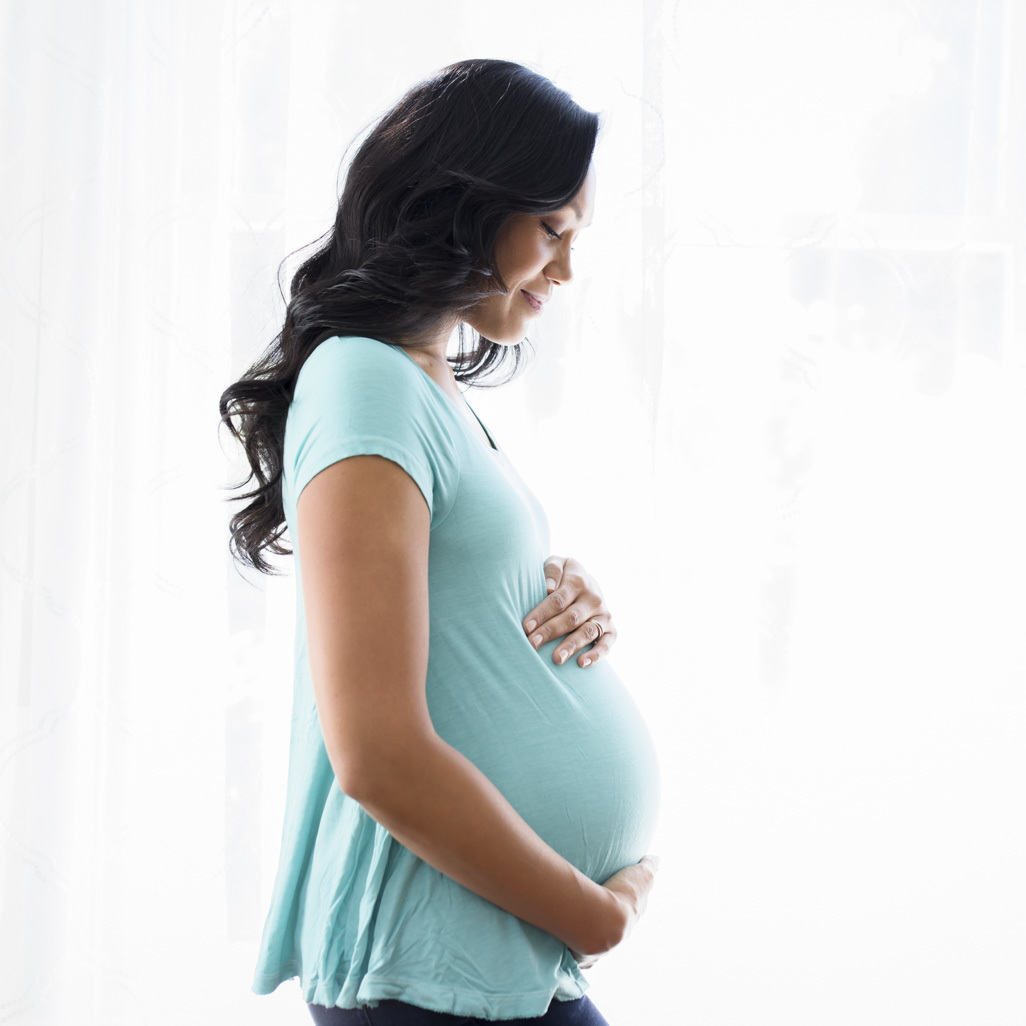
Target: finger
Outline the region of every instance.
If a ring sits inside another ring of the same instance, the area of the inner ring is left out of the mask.
[[[529,634],[532,645],[536,648],[554,639],[562,638],[581,627],[597,612],[599,607],[589,593],[581,593],[576,597],[570,596],[567,584],[562,585],[537,607],[537,616],[530,614],[524,625]],[[534,627],[528,629],[527,625],[533,618],[536,622]]]
[[[603,622],[603,635],[579,656],[579,665],[585,667],[597,661],[607,655],[618,638],[618,633],[612,622],[611,617],[607,616]]]
[[[559,664],[566,662],[575,652],[587,646],[592,646],[588,654],[590,655],[605,636],[605,625],[600,629],[597,616],[588,619],[576,630],[557,646],[553,653],[553,660]]]
[[[567,561],[566,557],[561,557],[557,555],[551,555],[545,560],[544,569],[547,590],[550,593],[556,589],[562,581],[563,572]]]
[[[581,589],[575,584],[574,579],[561,579],[558,586],[524,618],[523,627],[529,633],[544,626],[551,620],[569,611]],[[544,635],[543,642],[563,635],[573,628],[594,611],[583,606],[561,624],[557,624]]]
[[[610,647],[604,636],[600,641],[593,644],[578,655],[578,663],[582,668],[592,665],[608,654]]]

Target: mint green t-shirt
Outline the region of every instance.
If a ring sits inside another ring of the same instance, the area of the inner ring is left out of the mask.
[[[550,534],[544,510],[500,448],[486,446],[451,397],[403,350],[371,338],[335,335],[315,348],[300,371],[288,413],[284,444],[283,503],[295,555],[297,613],[294,658],[294,691],[286,801],[278,867],[251,990],[262,995],[298,975],[303,1001],[350,1008],[392,998],[441,1012],[497,1020],[544,1015],[550,1001],[582,997],[589,985],[562,941],[478,896],[414,855],[339,788],[329,762],[310,682],[295,503],[304,486],[320,471],[347,456],[376,453],[398,463],[417,484],[430,510],[429,585],[430,643],[425,692],[434,730],[480,769],[544,841],[597,883],[644,856],[656,824],[660,774],[652,739],[632,698],[606,658],[588,667],[551,661],[559,637],[534,650],[521,625],[524,616],[547,596],[543,572]]]

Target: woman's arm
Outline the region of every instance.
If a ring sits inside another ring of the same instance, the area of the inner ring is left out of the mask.
[[[428,585],[429,509],[415,481],[396,463],[373,454],[339,460],[316,475],[304,489],[297,502],[298,546],[313,687],[327,752],[340,787],[406,847],[442,873],[514,915],[558,937],[574,951],[599,954],[617,945],[630,929],[634,916],[619,894],[592,881],[547,844],[528,825],[487,777],[469,760],[437,735],[431,722],[425,695],[429,640]]]

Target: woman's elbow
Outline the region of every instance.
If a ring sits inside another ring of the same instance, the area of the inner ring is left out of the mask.
[[[380,801],[397,790],[407,790],[417,771],[417,767],[427,755],[427,746],[437,735],[420,732],[413,734],[407,732],[401,737],[365,737],[361,743],[346,745],[345,754],[337,754],[331,761],[337,783],[341,790],[359,803]]]

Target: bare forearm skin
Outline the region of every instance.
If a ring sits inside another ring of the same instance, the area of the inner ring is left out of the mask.
[[[374,754],[370,763],[351,775],[342,788],[397,840],[424,861],[463,886],[515,916],[556,936],[576,952],[598,954],[609,950],[621,940],[626,924],[622,907],[614,893],[591,880],[540,838],[493,784],[468,758],[433,733]]]

